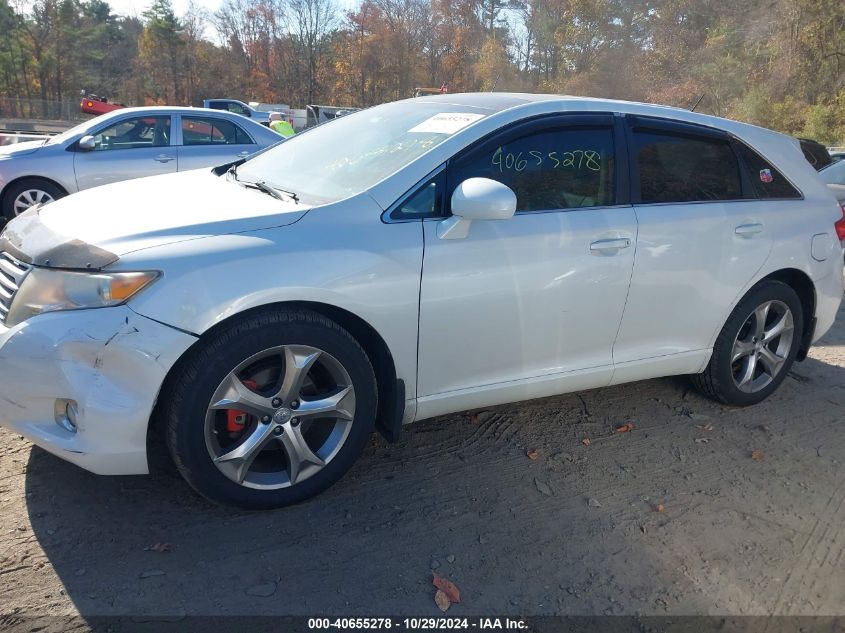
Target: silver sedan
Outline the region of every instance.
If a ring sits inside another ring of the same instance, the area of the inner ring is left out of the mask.
[[[12,218],[38,203],[45,204],[80,190],[118,181],[218,165],[244,158],[281,140],[275,132],[259,124],[232,113],[200,108],[170,107],[123,108],[92,119],[50,139],[21,143],[0,149],[0,208],[5,218]]]

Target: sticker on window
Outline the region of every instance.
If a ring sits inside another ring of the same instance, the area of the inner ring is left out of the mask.
[[[760,180],[764,183],[772,183],[774,179],[771,170],[767,168],[760,170],[759,174]]]
[[[486,115],[471,113],[439,113],[420,123],[409,130],[410,133],[428,133],[445,134],[450,135],[455,133],[470,124],[484,117]]]

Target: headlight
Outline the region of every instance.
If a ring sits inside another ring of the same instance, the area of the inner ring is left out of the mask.
[[[160,274],[156,272],[131,272],[97,273],[71,272],[54,269],[33,268],[25,277],[14,297],[11,307],[6,319],[6,326],[10,327],[38,314],[54,311],[104,307],[118,305],[125,302],[155,280]]]

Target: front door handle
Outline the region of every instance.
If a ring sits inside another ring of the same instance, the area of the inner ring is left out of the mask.
[[[590,252],[605,252],[617,250],[630,247],[631,240],[627,238],[617,238],[615,239],[606,239],[595,241],[590,244]]]
[[[252,152],[248,151],[243,151],[238,154],[239,157],[245,157],[249,156]]]
[[[154,160],[158,162],[165,163],[175,160],[175,157],[170,155],[162,154],[160,154],[156,156]]]
[[[735,234],[741,237],[750,237],[757,234],[761,233],[763,230],[763,225],[759,223],[752,223],[740,225],[735,228]]]

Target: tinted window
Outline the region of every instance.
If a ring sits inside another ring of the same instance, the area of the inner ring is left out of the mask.
[[[816,170],[820,170],[833,162],[832,158],[826,147],[819,142],[808,139],[799,139],[801,149],[806,159]]]
[[[727,140],[675,135],[657,132],[636,131],[634,135],[633,153],[639,173],[641,203],[652,203],[733,200],[742,198],[740,173],[737,159]]]
[[[221,119],[210,118],[190,117],[182,116],[182,123],[183,145],[189,146],[196,145],[220,145],[253,143],[245,132],[232,122]]]
[[[440,174],[417,189],[397,205],[390,213],[390,218],[394,220],[402,220],[441,216],[441,203],[444,172]]]
[[[739,153],[749,172],[749,177],[757,197],[762,199],[779,198],[801,198],[801,193],[797,190],[785,179],[781,173],[757,153],[741,143],[736,143]]]
[[[169,146],[170,116],[150,116],[126,119],[94,134],[95,146],[95,151],[122,149],[132,149],[148,147]]]
[[[456,186],[465,179],[473,177],[486,177],[502,182],[511,188],[517,195],[517,212],[562,209],[610,205],[614,203],[614,149],[612,128],[583,128],[579,127],[543,130],[500,143],[486,143],[480,148],[455,162],[449,186]]]

